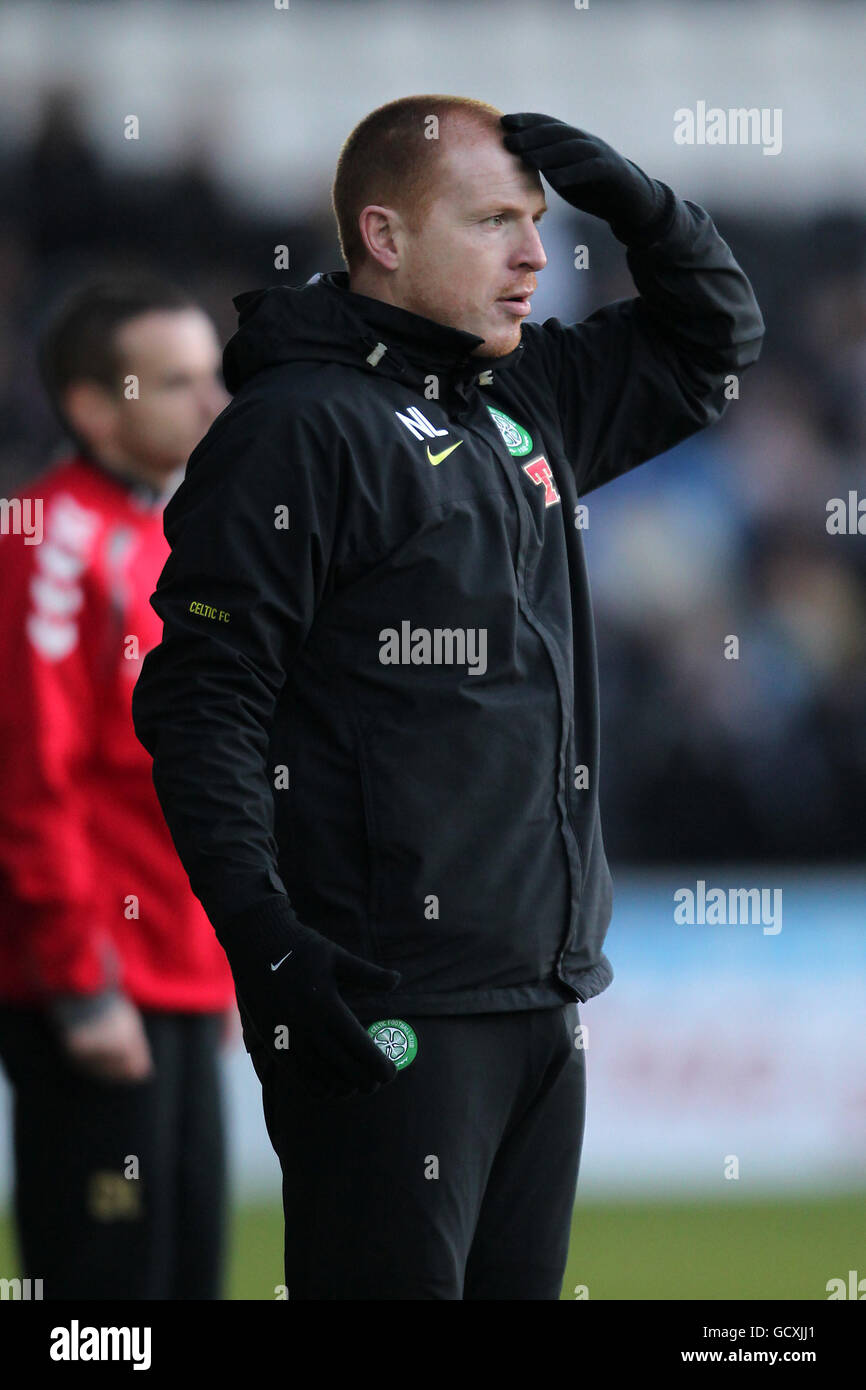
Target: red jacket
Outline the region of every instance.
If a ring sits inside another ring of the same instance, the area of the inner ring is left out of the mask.
[[[169,551],[161,528],[164,501],[150,489],[123,481],[82,455],[62,460],[21,492],[23,525],[37,543],[12,532],[17,523],[11,508],[0,541],[0,999],[33,1004],[61,994],[94,994],[115,984],[139,1006],[162,1010],[217,1011],[229,1006],[234,994],[226,958],[178,858],[153,787],[151,759],[134,734],[130,697],[145,654],[161,639],[161,622],[148,602]],[[39,536],[37,498],[42,500],[42,540]]]

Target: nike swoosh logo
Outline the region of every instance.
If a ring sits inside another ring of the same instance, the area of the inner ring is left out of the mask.
[[[431,454],[429,444],[427,447],[427,454],[428,460],[432,465],[436,466],[458,447],[462,444],[463,440],[461,440],[435,455]]]
[[[279,961],[275,964],[272,963],[270,967],[272,971],[277,970],[282,963],[291,955],[293,954],[293,949],[285,956]]]

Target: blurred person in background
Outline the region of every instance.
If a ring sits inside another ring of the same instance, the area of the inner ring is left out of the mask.
[[[167,553],[161,515],[192,450],[228,400],[219,379],[220,347],[212,321],[181,289],[146,271],[99,276],[73,289],[48,321],[39,346],[41,379],[74,449],[19,493],[23,516],[40,517],[29,537],[10,528],[0,539],[0,663],[6,675],[0,709],[0,1056],[14,1092],[15,1219],[25,1277],[42,1279],[45,1298],[218,1298],[222,1287],[225,1205],[224,1126],[218,1062],[233,996],[227,963],[176,855],[152,785],[150,760],[134,737],[130,698],[143,656],[159,640],[161,624],[147,602]]]

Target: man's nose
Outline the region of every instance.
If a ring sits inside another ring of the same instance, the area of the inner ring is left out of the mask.
[[[547,259],[537,227],[533,223],[528,231],[524,245],[522,249],[521,262],[536,271],[542,270],[547,265]]]

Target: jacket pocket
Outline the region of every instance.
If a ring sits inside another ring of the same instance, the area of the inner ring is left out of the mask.
[[[556,737],[550,726],[467,700],[464,709],[450,705],[450,715],[437,720],[377,727],[367,732],[359,753],[370,854],[370,920],[381,961],[404,971],[404,983],[442,990],[473,983],[502,987],[543,979],[553,969],[569,916],[569,875],[555,799]]]

